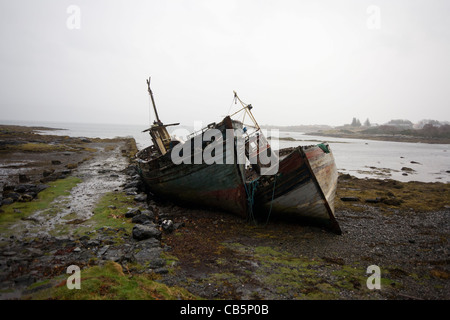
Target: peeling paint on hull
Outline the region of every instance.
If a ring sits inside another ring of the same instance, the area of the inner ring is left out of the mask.
[[[223,147],[223,164],[215,164],[209,165],[204,163],[198,164],[174,164],[171,158],[171,152],[156,158],[147,161],[138,158],[138,162],[141,175],[145,183],[150,191],[155,194],[175,201],[191,203],[214,208],[231,212],[247,219],[247,199],[243,177],[244,168],[244,164],[237,164],[236,158],[237,152],[235,143],[232,150],[229,150],[224,142]],[[215,128],[222,131],[225,138],[225,129],[234,129],[239,128],[239,124],[232,122],[228,117]],[[233,164],[225,164],[228,155],[229,157],[232,151],[235,160]]]
[[[338,175],[337,170],[331,150],[327,153],[317,146],[301,147],[294,148],[284,159],[280,160],[279,171],[275,176],[263,176],[259,178],[257,191],[255,197],[256,211],[261,219],[269,218],[269,215],[288,216],[311,219],[329,225],[333,231],[340,234],[341,230],[334,214],[334,201],[337,185],[337,179]]]
[[[235,213],[246,218],[246,196],[244,186],[242,182],[242,177],[235,165],[211,165],[201,164],[183,165],[177,165],[179,172],[155,179],[155,172],[145,170],[145,166],[142,167],[143,177],[150,191],[155,194],[166,197],[172,200],[193,203],[225,210]]]

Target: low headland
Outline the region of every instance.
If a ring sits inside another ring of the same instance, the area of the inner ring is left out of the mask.
[[[450,130],[446,131],[441,134],[438,132],[428,132],[423,130],[414,130],[410,129],[404,130],[399,130],[395,128],[386,126],[379,126],[381,127],[367,128],[359,128],[343,127],[327,130],[308,133],[316,136],[333,137],[340,138],[361,139],[383,141],[405,142],[416,143],[445,144],[450,144]]]
[[[137,150],[133,138],[99,139],[38,134],[36,128],[0,125],[0,299],[194,299],[272,299],[277,300],[310,299],[393,299],[450,299],[450,282],[449,236],[450,232],[450,185],[443,183],[402,182],[386,179],[361,179],[345,174],[339,176],[335,212],[344,234],[336,235],[319,226],[306,225],[297,221],[285,221],[274,217],[265,224],[246,221],[227,213],[203,208],[183,207],[148,193],[139,176],[133,157]],[[69,290],[68,266],[78,266],[81,271],[80,290]],[[370,289],[367,285],[369,277],[368,266],[380,267],[381,289]]]
[[[273,126],[267,125],[262,127],[269,129],[276,129],[293,132],[301,132],[310,135],[317,136],[342,138],[402,142],[438,144],[450,144],[450,124],[447,122],[441,122],[434,120],[422,120],[421,122],[414,124],[410,121],[406,120],[392,120],[385,124],[379,125],[373,125],[367,120],[363,126],[358,119],[354,118],[352,123],[341,126],[334,127],[325,125],[311,125],[289,126]]]

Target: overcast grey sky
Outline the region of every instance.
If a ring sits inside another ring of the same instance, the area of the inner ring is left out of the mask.
[[[235,89],[243,101],[254,105],[254,114],[260,124],[292,125],[301,124],[322,124],[339,125],[350,122],[353,117],[378,123],[400,118],[416,122],[422,119],[450,120],[450,0],[328,1],[198,0],[175,1],[61,0],[1,0],[0,5],[0,120],[26,120],[106,123],[149,124],[149,102],[145,79],[152,75],[152,86],[161,119],[164,123],[175,122],[191,125],[195,120],[207,123],[218,120],[229,111]]]

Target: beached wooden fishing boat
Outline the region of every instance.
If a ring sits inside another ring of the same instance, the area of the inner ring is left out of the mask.
[[[225,117],[219,124],[210,124],[185,142],[190,149],[189,157],[193,160],[199,155],[200,159],[209,141],[203,141],[203,137],[209,130],[216,129],[221,132],[223,139],[222,164],[208,164],[203,161],[196,164],[194,160],[176,164],[173,160],[172,154],[176,145],[181,142],[172,140],[166,128],[169,125],[164,125],[159,119],[150,86],[149,79],[147,82],[156,117],[155,123],[148,130],[154,144],[138,152],[136,156],[141,176],[149,191],[155,194],[169,199],[176,202],[196,204],[232,212],[245,218],[247,217],[247,197],[245,189],[244,176],[245,164],[237,164],[236,158],[237,154],[236,143],[232,143],[231,147],[226,141],[227,129],[234,129],[228,130],[228,134],[233,133],[235,129],[242,129],[242,123],[233,120],[229,117]],[[195,141],[202,141],[200,149],[194,141]],[[229,162],[230,156],[233,161]]]
[[[327,225],[334,232],[341,234],[341,230],[334,214],[334,201],[336,192],[338,175],[334,157],[328,144],[324,143],[310,146],[299,146],[295,148],[289,148],[278,150],[271,150],[271,146],[263,136],[259,126],[251,113],[251,105],[247,105],[240,100],[235,93],[235,98],[244,106],[240,111],[247,113],[254,124],[243,126],[252,126],[254,130],[250,133],[247,129],[246,147],[245,151],[249,159],[255,159],[247,170],[246,190],[249,197],[250,209],[249,215],[258,220],[268,221],[272,217],[291,217]],[[262,173],[263,168],[269,166],[261,164],[258,157],[262,152],[275,153],[278,164],[271,172]]]
[[[334,203],[337,185],[338,174],[333,155],[328,144],[324,143],[319,145],[303,146],[279,150],[280,159],[278,172],[274,175],[266,175],[260,176],[256,179],[252,179],[247,182],[249,189],[256,188],[254,196],[254,216],[261,220],[267,220],[271,217],[276,217],[298,218],[309,222],[327,225],[333,231],[340,234],[341,230],[334,214]]]
[[[332,153],[328,144],[284,149],[273,152],[251,112],[252,105],[246,105],[235,95],[235,99],[243,105],[242,109],[230,116],[225,117],[220,123],[210,124],[185,142],[189,148],[186,157],[193,159],[202,154],[209,143],[202,138],[210,130],[218,130],[223,138],[222,153],[218,156],[222,158],[221,164],[210,164],[203,162],[174,163],[172,155],[179,142],[172,140],[165,125],[159,119],[148,79],[148,87],[157,120],[148,130],[154,144],[144,149],[136,155],[141,175],[150,192],[173,200],[198,204],[232,212],[245,218],[266,219],[276,216],[292,216],[311,219],[328,224],[336,233],[342,233],[334,215],[334,200],[337,182],[337,172]],[[275,155],[276,167],[261,161],[262,151]],[[251,165],[246,171],[244,163],[236,159],[245,153]],[[232,120],[232,116],[244,111],[243,121]],[[246,114],[253,123],[252,125],[244,125]],[[238,138],[244,138],[244,142],[237,143]],[[229,144],[231,131],[233,143]],[[199,146],[196,141],[202,141]]]

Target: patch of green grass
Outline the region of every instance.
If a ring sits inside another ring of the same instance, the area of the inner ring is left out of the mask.
[[[261,267],[257,272],[258,276],[265,280],[263,282],[276,289],[279,294],[293,296],[291,297],[300,298],[305,294],[310,292],[310,287],[316,287],[315,284],[319,278],[318,271],[313,268],[318,262],[304,258],[296,257],[286,252],[279,252],[267,247],[258,247],[255,251]]]
[[[332,285],[326,282],[321,282],[323,283],[315,283],[314,285],[310,285],[307,289],[304,289],[304,291],[306,299],[311,300],[327,300],[334,299],[338,298],[339,290]]]
[[[163,252],[162,254],[162,258],[166,260],[166,264],[170,266],[176,264],[179,260],[178,258],[171,254],[167,252]]]
[[[393,180],[359,179],[352,177],[340,177],[338,181],[337,198],[335,202],[335,209],[338,210],[347,208],[356,211],[365,211],[367,206],[375,207],[381,210],[387,210],[391,209],[402,210],[406,212],[425,212],[441,210],[445,208],[449,204],[450,190],[450,184],[436,182],[434,183],[429,183],[413,181],[407,182],[401,182]],[[338,198],[345,197],[357,197],[361,200],[355,203],[353,202],[343,202]],[[376,199],[377,197],[383,200],[378,203],[366,203],[365,199]],[[412,211],[408,210],[411,208],[415,209]],[[420,197],[416,196],[420,193]]]
[[[210,278],[215,280],[217,282],[223,282],[230,283],[234,283],[234,284],[242,282],[240,279],[241,278],[234,273],[230,272],[224,272],[222,273],[214,273],[209,276]]]
[[[36,282],[30,285],[27,289],[28,290],[32,290],[49,285],[51,282],[51,280],[49,279],[44,279],[46,280]]]
[[[255,253],[260,256],[277,257],[282,257],[286,255],[282,253],[277,251],[270,247],[264,247],[260,246],[255,248]]]
[[[227,263],[226,259],[220,258],[219,257],[216,261],[216,264],[220,266],[221,265],[225,265]]]
[[[124,232],[131,233],[133,225],[130,220],[124,217],[125,214],[134,204],[133,196],[126,195],[124,192],[115,191],[104,194],[93,211],[93,216],[89,219],[89,223],[92,224],[94,229],[98,229],[104,227],[114,229],[123,229]],[[92,226],[86,226],[80,225],[75,231],[75,233],[81,235],[92,230]]]
[[[296,298],[306,298],[305,294],[311,292],[313,288],[317,296],[324,293],[316,290],[316,284],[322,281],[318,273],[319,272],[313,268],[320,263],[317,261],[295,256],[285,251],[280,251],[275,248],[266,246],[259,246],[254,248],[248,247],[238,243],[224,244],[229,248],[251,257],[252,260],[257,263],[259,267],[255,270],[258,279],[268,286],[274,289],[278,294]],[[333,291],[327,287],[326,293]]]
[[[7,149],[11,150],[15,150],[25,152],[44,152],[65,151],[72,151],[72,148],[66,145],[60,144],[35,143],[29,142],[27,143],[20,144],[14,145],[8,145]]]
[[[368,289],[366,285],[368,275],[364,267],[357,265],[347,265],[331,264],[325,260],[319,258],[313,259],[294,255],[288,252],[267,246],[250,247],[237,243],[223,244],[228,248],[244,256],[253,263],[257,262],[257,267],[250,276],[255,278],[266,286],[271,288],[279,296],[290,299],[310,299],[314,300],[327,299],[339,299],[342,291],[349,292],[354,296],[362,298],[372,298],[374,292]],[[398,283],[392,280],[392,276],[387,271],[383,271],[380,279],[382,288],[398,287]],[[213,275],[217,278],[210,277],[209,281],[223,282],[227,273]],[[232,274],[228,280],[238,277],[243,283],[249,275],[245,273],[241,275]]]
[[[68,178],[58,180],[48,183],[49,187],[38,194],[36,198],[29,202],[15,202],[9,205],[2,206],[0,214],[0,232],[6,230],[10,225],[19,220],[27,217],[40,210],[45,210],[57,197],[62,196],[69,195],[72,188],[82,181],[81,179],[74,177],[66,177]]]
[[[370,274],[366,274],[366,269],[359,267],[351,266],[347,265],[343,265],[337,270],[332,272],[333,276],[337,276],[334,286],[342,290],[352,291],[363,290],[369,290],[367,287],[367,281]],[[390,276],[389,272],[385,270],[388,268],[381,267],[381,276],[380,281],[381,289],[385,289],[387,287],[400,286],[397,282],[389,278]]]
[[[46,299],[71,300],[161,300],[159,299],[170,300],[179,299],[186,300],[199,299],[197,297],[186,290],[178,287],[169,287],[153,280],[151,275],[147,274],[139,275],[129,275],[124,273],[122,267],[118,264],[109,260],[102,266],[96,266],[81,270],[81,280],[80,289],[68,289],[66,283],[69,275],[65,275],[54,279],[57,284],[49,288],[38,291],[24,298],[29,299],[37,300]]]
[[[88,147],[84,147],[83,149],[84,151],[93,152],[91,153],[97,152],[97,149]]]
[[[350,291],[361,288],[366,287],[366,283],[368,275],[365,272],[367,271],[362,268],[358,268],[346,265],[341,266],[337,266],[337,270],[330,272],[335,278],[334,285],[339,288],[348,291]]]

